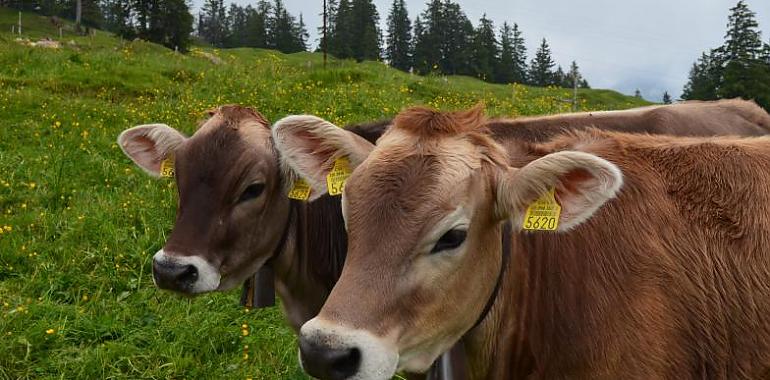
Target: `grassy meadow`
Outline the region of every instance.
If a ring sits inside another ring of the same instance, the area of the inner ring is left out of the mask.
[[[174,222],[175,183],[148,178],[124,156],[114,141],[121,131],[136,124],[163,122],[191,134],[206,109],[228,102],[253,106],[273,121],[291,113],[312,113],[341,124],[389,117],[407,105],[422,104],[453,110],[484,101],[490,114],[514,116],[568,112],[570,90],[533,88],[519,85],[492,85],[467,77],[419,77],[389,69],[382,63],[331,60],[327,69],[323,69],[321,55],[309,53],[286,55],[271,51],[250,49],[216,50],[200,47],[185,55],[148,43],[122,41],[100,30],[92,37],[76,36],[66,29],[59,49],[26,46],[9,33],[18,13],[0,7],[0,379],[87,379],[91,378],[216,379],[303,379],[297,364],[295,339],[278,309],[246,310],[238,305],[239,291],[187,299],[156,290],[151,281],[151,257],[162,245]],[[582,110],[619,109],[645,104],[641,100],[604,90],[580,90],[580,106]],[[46,17],[24,14],[25,36],[34,40],[47,36],[58,39],[58,32]]]

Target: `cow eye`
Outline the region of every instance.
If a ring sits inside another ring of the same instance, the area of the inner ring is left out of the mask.
[[[238,202],[243,202],[251,200],[256,198],[260,196],[264,189],[264,184],[260,183],[256,183],[250,185],[244,190],[239,199]]]
[[[437,253],[442,251],[454,249],[458,247],[465,241],[467,234],[467,230],[463,229],[451,229],[444,234],[436,243],[430,253]]]

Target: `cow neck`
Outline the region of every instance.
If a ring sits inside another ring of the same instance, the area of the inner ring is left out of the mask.
[[[290,200],[286,242],[269,263],[275,274],[275,284],[277,293],[282,299],[284,309],[291,325],[297,329],[306,321],[318,314],[330,292],[340,275],[347,249],[347,241],[341,214],[339,197],[325,195],[312,202]]]

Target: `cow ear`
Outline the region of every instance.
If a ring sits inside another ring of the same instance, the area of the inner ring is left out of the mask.
[[[118,144],[126,155],[145,171],[152,176],[159,177],[160,173],[161,163],[182,143],[186,140],[186,137],[176,130],[164,124],[148,124],[134,127],[126,130],[121,133],[118,138]]]
[[[375,146],[363,138],[353,133],[315,116],[307,115],[295,115],[286,117],[276,122],[272,129],[272,135],[277,150],[281,157],[283,174],[289,186],[297,176],[305,180],[312,189],[310,196],[310,201],[316,199],[327,192],[327,186],[326,177],[332,169],[336,159],[346,157],[352,170],[366,159]]]
[[[567,231],[586,221],[602,205],[616,196],[623,183],[622,173],[618,167],[606,160],[588,153],[573,151],[563,151],[549,154],[531,162],[520,169],[511,168],[501,176],[497,188],[497,207],[502,218],[510,218],[519,228],[524,228],[527,209],[537,200],[550,198],[549,193],[553,190],[555,201],[560,207],[560,214],[556,231]]]

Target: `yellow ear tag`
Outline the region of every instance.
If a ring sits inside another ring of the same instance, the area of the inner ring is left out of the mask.
[[[175,175],[175,169],[174,164],[175,166],[174,156],[172,152],[161,162],[160,169],[160,176],[163,178],[173,178]]]
[[[526,211],[522,228],[525,230],[536,231],[555,231],[558,227],[559,219],[561,211],[561,207],[555,199],[555,190],[551,189],[550,191],[542,196],[530,205]]]
[[[309,184],[305,180],[301,178],[296,178],[294,182],[291,190],[289,191],[288,196],[291,199],[306,201],[308,200],[311,192],[311,188]]]
[[[328,193],[333,196],[342,194],[344,187],[346,181],[352,172],[349,159],[346,157],[341,157],[335,160],[334,165],[332,169],[327,176],[327,183]]]

